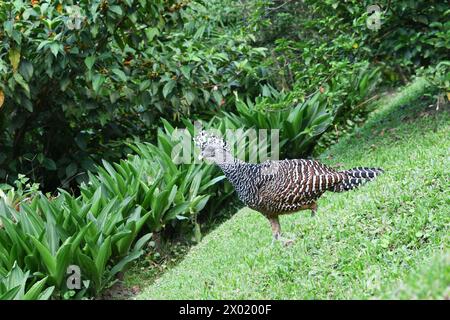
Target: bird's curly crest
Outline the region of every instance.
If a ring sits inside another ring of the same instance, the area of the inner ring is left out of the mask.
[[[208,147],[222,148],[223,149],[228,151],[230,150],[228,145],[225,140],[220,137],[211,134],[204,130],[202,130],[199,134],[194,137],[194,142],[196,146],[203,150]]]

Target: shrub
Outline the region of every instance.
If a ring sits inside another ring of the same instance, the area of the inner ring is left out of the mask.
[[[437,65],[426,68],[423,68],[417,72],[421,75],[425,76],[428,81],[441,93],[448,93],[450,90],[450,61],[446,60],[442,60]]]
[[[78,298],[85,294],[96,295],[111,281],[116,274],[126,268],[130,262],[136,259],[143,253],[142,248],[151,237],[148,233],[139,238],[140,231],[151,213],[142,213],[141,207],[131,207],[129,198],[120,201],[116,198],[106,202],[100,198],[101,192],[96,192],[90,201],[82,202],[61,189],[60,195],[55,198],[49,199],[42,194],[27,202],[22,202],[18,210],[7,205],[4,201],[0,201],[0,219],[2,223],[0,230],[0,273],[4,274],[16,264],[23,269],[32,271],[36,280],[46,278],[46,285],[55,286],[55,296],[63,297],[70,293],[66,285],[66,274],[68,265],[79,265],[84,287],[78,294]]]
[[[335,141],[341,135],[365,120],[369,103],[374,97],[373,93],[380,76],[384,85],[401,81],[406,82],[416,71],[419,67],[428,67],[446,59],[449,35],[448,6],[441,1],[390,1],[378,4],[382,10],[379,30],[370,30],[367,25],[369,17],[367,9],[374,1],[318,1],[314,0],[281,2],[268,0],[243,2],[243,9],[251,12],[248,17],[249,29],[257,35],[258,45],[268,47],[270,53],[266,63],[279,90],[294,90],[300,101],[319,90],[329,93],[331,108],[340,110],[335,114],[334,131],[329,130],[319,141],[319,152]]]
[[[27,285],[28,279],[30,278],[29,271],[23,272],[17,264],[15,263],[10,271],[4,277],[0,272],[0,300],[47,300],[51,295],[53,291],[54,287],[45,287],[47,278],[43,278],[42,280],[38,281],[31,286]]]
[[[224,125],[227,129],[266,129],[269,131],[275,129],[279,129],[279,146],[283,157],[288,157],[293,158],[308,155],[315,142],[322,133],[326,130],[333,120],[333,115],[327,108],[326,102],[324,98],[320,93],[316,93],[312,98],[304,102],[300,102],[291,94],[279,93],[276,98],[261,97],[256,99],[255,104],[250,101],[246,103],[241,100],[236,101],[237,108],[236,113],[224,112]]]
[[[372,30],[368,28],[368,5],[374,5],[374,1],[362,1],[352,0],[343,2],[310,0],[302,1],[290,1],[277,6],[273,0],[245,3],[253,12],[249,19],[249,25],[258,35],[259,44],[271,47],[274,71],[279,77],[279,83],[289,86],[300,80],[308,92],[310,84],[314,87],[333,73],[333,64],[340,62],[354,63],[366,60],[375,65],[381,66],[385,79],[390,81],[405,80],[420,66],[428,66],[447,58],[447,52],[449,37],[448,5],[440,0],[427,1],[388,1],[384,3],[378,3],[381,13],[379,29]]]
[[[120,162],[111,164],[105,161],[96,169],[97,173],[89,173],[89,182],[80,186],[81,196],[75,197],[61,189],[56,197],[48,197],[27,185],[28,179],[24,177],[16,184],[17,189],[8,186],[0,199],[0,274],[6,274],[16,266],[31,272],[33,280],[43,285],[55,287],[53,295],[58,298],[78,298],[97,295],[113,281],[118,272],[125,270],[130,263],[142,255],[144,246],[152,236],[171,228],[200,241],[201,231],[197,217],[213,196],[217,206],[232,193],[231,189],[220,190],[216,184],[225,178],[214,166],[185,163],[175,164],[170,156],[176,143],[177,130],[164,120],[165,128],[158,131],[158,145],[138,143],[128,146],[137,153]],[[83,289],[77,292],[66,287],[66,273],[69,265],[76,265],[80,267],[83,283]],[[187,122],[190,144],[194,127]],[[5,291],[9,297],[13,294],[12,287]]]
[[[15,187],[11,186],[7,184],[0,184],[0,198],[3,198],[6,204],[10,206],[15,208],[19,206],[22,202],[27,200],[37,195],[39,190],[39,184],[30,182],[29,178],[22,174],[19,174],[17,179],[15,182]]]
[[[217,123],[223,122],[223,127],[237,129],[241,128],[248,129],[279,129],[281,156],[291,158],[306,157],[310,155],[324,132],[332,125],[343,125],[338,122],[354,117],[363,111],[359,108],[373,93],[379,78],[379,70],[372,68],[366,63],[361,63],[346,71],[339,72],[331,79],[329,84],[325,84],[305,99],[304,92],[296,84],[293,90],[287,93],[283,91],[279,92],[270,87],[266,88],[266,97],[257,97],[254,103],[249,100],[245,103],[239,98],[236,102],[236,112],[223,112],[224,120],[218,118]],[[326,140],[322,139],[320,145],[331,143],[332,139],[328,136]]]
[[[160,232],[166,230],[166,227],[186,229],[183,234],[195,234],[199,241],[199,225],[196,217],[205,207],[211,197],[215,197],[215,204],[218,205],[231,194],[233,190],[225,191],[220,191],[216,184],[225,178],[214,166],[192,163],[189,154],[189,163],[183,163],[175,164],[172,155],[172,150],[178,142],[178,138],[187,133],[190,145],[194,133],[191,125],[192,133],[179,131],[164,120],[165,129],[158,131],[158,144],[144,143],[129,144],[129,147],[135,151],[136,155],[131,155],[126,159],[112,165],[103,161],[103,167],[98,167],[96,175],[89,173],[89,183],[81,185],[80,189],[84,202],[90,199],[98,192],[105,203],[116,197],[120,199],[130,199],[130,206],[139,206],[146,212],[151,212],[147,222],[148,229],[152,232]]]
[[[46,190],[53,190],[58,186],[74,186],[87,177],[82,173],[94,169],[95,163],[100,163],[100,159],[116,160],[130,151],[124,143],[140,138],[150,140],[161,114],[175,119],[194,113],[210,113],[228,105],[232,89],[250,96],[258,92],[258,83],[265,81],[264,70],[259,66],[265,50],[251,46],[252,35],[241,31],[234,16],[233,1],[226,1],[229,16],[220,15],[222,1],[136,0],[82,1],[18,1],[0,2],[0,108],[0,143],[2,147],[0,158],[0,179],[9,178],[11,183],[19,172],[29,175]]]

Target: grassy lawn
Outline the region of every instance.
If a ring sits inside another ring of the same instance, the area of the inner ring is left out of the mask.
[[[442,108],[437,112],[429,106],[432,101],[422,97],[425,90],[424,82],[418,81],[388,99],[373,113],[364,127],[338,143],[321,156],[320,160],[331,165],[342,164],[346,169],[358,166],[382,167],[387,172],[373,182],[353,191],[340,194],[327,193],[319,201],[318,215],[312,218],[309,211],[281,217],[281,223],[285,236],[297,238],[293,245],[285,247],[278,243],[271,245],[272,238],[268,221],[257,212],[244,208],[203,239],[201,243],[191,249],[184,259],[143,290],[137,299],[339,299],[402,298],[448,298],[450,294],[450,257],[449,242],[450,204],[450,113]]]

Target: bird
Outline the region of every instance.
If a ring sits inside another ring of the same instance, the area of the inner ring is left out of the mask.
[[[226,141],[220,137],[202,130],[194,138],[194,144],[200,149],[199,158],[208,160],[219,166],[228,180],[233,186],[240,200],[248,207],[263,214],[270,222],[273,238],[273,242],[279,240],[288,245],[292,243],[292,239],[284,239],[281,235],[281,228],[279,220],[279,215],[290,214],[303,210],[311,210],[311,215],[315,216],[318,208],[317,201],[326,191],[337,192],[342,192],[354,189],[366,182],[372,180],[385,171],[380,168],[357,167],[352,169],[339,171],[316,160],[303,159],[268,160],[261,163],[247,163],[233,156],[230,148]]]

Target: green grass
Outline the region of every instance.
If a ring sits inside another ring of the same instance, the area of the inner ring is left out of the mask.
[[[313,219],[307,211],[281,217],[281,225],[286,236],[297,238],[293,245],[285,247],[278,243],[271,245],[272,238],[268,221],[260,214],[247,208],[243,209],[204,238],[201,243],[191,249],[184,259],[142,291],[137,299],[325,299],[448,298],[450,282],[449,248],[450,202],[450,163],[449,159],[450,141],[450,115],[448,111],[432,112],[429,99],[424,99],[425,83],[419,80],[403,90],[374,112],[364,127],[329,149],[319,160],[331,165],[339,163],[348,168],[359,166],[379,166],[387,172],[373,182],[353,191],[340,194],[327,193],[319,201],[319,212]]]

